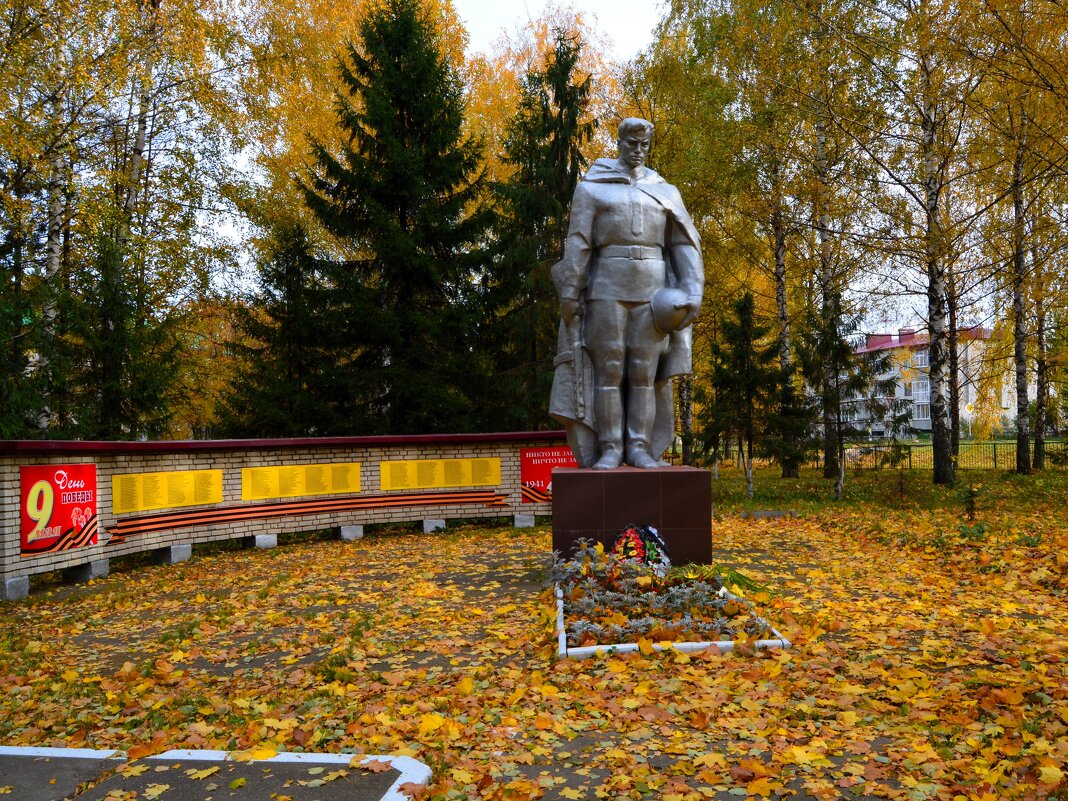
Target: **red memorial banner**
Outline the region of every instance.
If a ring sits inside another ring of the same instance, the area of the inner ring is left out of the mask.
[[[27,556],[72,549],[97,544],[98,534],[96,464],[71,464],[63,465],[20,466],[21,554]]]
[[[548,502],[552,500],[552,469],[557,468],[577,468],[577,463],[569,446],[526,449],[521,450],[521,479],[523,503],[533,503]]]

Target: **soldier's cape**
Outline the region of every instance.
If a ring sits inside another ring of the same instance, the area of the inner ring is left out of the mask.
[[[558,332],[558,343],[549,414],[565,426],[568,441],[580,467],[590,467],[599,457],[593,399],[594,383],[592,365],[584,349],[573,347],[572,337],[561,320]],[[656,381],[656,416],[650,445],[654,457],[659,457],[670,445],[674,436],[673,376],[692,372],[692,328],[670,333],[668,352],[661,358]],[[700,237],[675,187],[669,184],[655,171],[647,168],[634,185],[655,200],[666,210],[673,225],[684,232],[690,242],[700,251]],[[629,183],[632,177],[613,159],[597,159],[581,180],[596,183]],[[668,277],[675,276],[675,271],[670,264],[670,253],[665,253],[669,262]]]
[[[673,185],[667,183],[658,173],[651,169],[645,167],[643,175],[635,182],[635,186],[660,203],[668,212],[674,223],[684,230],[691,243],[700,248],[700,236],[684,206],[678,191]],[[582,180],[597,183],[629,183],[631,179],[629,173],[620,168],[617,161],[613,159],[596,159]]]

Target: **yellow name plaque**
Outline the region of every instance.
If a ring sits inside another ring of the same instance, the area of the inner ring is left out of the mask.
[[[223,470],[216,470],[154,472],[150,473],[119,474],[112,477],[112,513],[119,514],[167,508],[221,503],[223,498]]]
[[[346,493],[356,493],[361,491],[359,463],[323,463],[247,468],[241,470],[241,500],[259,500],[288,497]]]
[[[479,486],[495,486],[501,484],[501,460],[497,458],[470,458],[464,459],[412,460],[380,462],[380,486],[383,491]]]

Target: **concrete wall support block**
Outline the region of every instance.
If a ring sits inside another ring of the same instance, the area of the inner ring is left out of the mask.
[[[514,514],[514,528],[529,528],[534,527],[536,523],[534,514]]]
[[[65,581],[73,583],[80,583],[99,578],[105,577],[109,575],[109,559],[99,559],[65,569],[63,573]]]
[[[425,519],[422,521],[423,527],[423,533],[428,534],[440,530],[446,530],[446,521],[443,519]]]
[[[156,551],[156,557],[159,564],[174,564],[191,559],[192,553],[192,544],[187,543],[168,546],[160,549]]]
[[[29,576],[5,577],[0,585],[0,600],[10,601],[19,600],[27,597],[29,590]]]
[[[338,527],[338,534],[340,539],[346,541],[352,541],[362,539],[364,535],[364,528],[362,524],[360,525],[346,525]]]
[[[253,543],[256,548],[272,548],[277,547],[277,534],[256,534],[253,538]]]

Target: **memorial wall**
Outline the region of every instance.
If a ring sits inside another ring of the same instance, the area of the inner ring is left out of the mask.
[[[575,465],[561,431],[524,433],[303,439],[109,443],[101,442],[0,441],[0,598],[21,597],[32,574],[105,564],[113,557],[205,542],[353,525],[437,519],[500,517],[551,513],[551,467]]]

